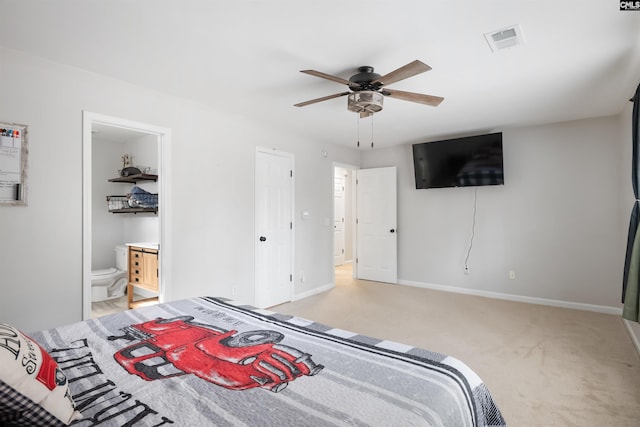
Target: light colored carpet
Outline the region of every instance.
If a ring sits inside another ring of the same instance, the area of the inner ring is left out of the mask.
[[[619,316],[499,300],[382,283],[352,280],[349,266],[337,270],[335,288],[327,292],[272,308],[278,312],[295,315],[366,335],[395,341],[451,355],[465,362],[484,380],[510,426],[640,427],[640,359]]]

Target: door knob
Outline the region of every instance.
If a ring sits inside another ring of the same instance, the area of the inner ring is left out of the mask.
[[[266,241],[266,237],[264,236],[260,236],[259,240],[262,242]]]
[[[391,229],[390,232],[391,233],[395,233],[395,229]]]

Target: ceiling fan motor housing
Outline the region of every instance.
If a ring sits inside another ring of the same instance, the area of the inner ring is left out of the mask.
[[[374,68],[370,66],[362,66],[358,68],[359,73],[354,75],[349,78],[349,82],[355,85],[349,85],[350,89],[354,91],[376,91],[383,85],[380,83],[373,84],[371,83],[382,76],[374,72]]]

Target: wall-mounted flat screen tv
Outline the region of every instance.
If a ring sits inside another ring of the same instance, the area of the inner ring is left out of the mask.
[[[416,189],[495,185],[504,185],[503,163],[502,132],[482,135],[423,143],[413,144],[413,155]]]

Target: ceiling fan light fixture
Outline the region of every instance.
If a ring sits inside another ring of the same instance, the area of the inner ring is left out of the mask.
[[[384,97],[381,93],[373,91],[368,91],[364,90],[351,93],[348,97],[348,110],[353,112],[360,113],[366,112],[373,113],[381,111],[383,108],[383,101]]]

